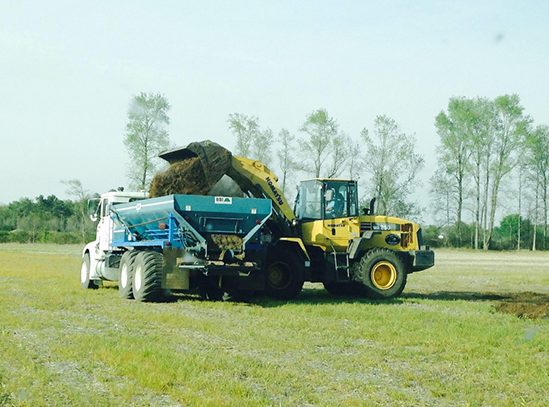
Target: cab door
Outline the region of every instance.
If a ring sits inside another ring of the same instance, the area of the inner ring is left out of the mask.
[[[323,189],[323,233],[326,238],[333,246],[336,251],[340,252],[346,250],[349,244],[349,240],[359,236],[360,228],[358,217],[358,206],[356,192],[356,183],[351,181],[325,181]]]

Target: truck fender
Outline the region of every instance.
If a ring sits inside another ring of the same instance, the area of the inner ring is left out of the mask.
[[[93,241],[87,244],[86,244],[82,251],[82,259],[85,254],[89,254],[90,258],[90,274],[92,279],[101,279],[97,272],[98,259],[96,250],[98,241]]]

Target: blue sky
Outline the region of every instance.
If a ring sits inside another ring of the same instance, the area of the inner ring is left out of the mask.
[[[149,1],[40,2],[4,0],[0,2],[0,135],[3,169],[0,178],[0,203],[40,194],[65,196],[61,180],[79,178],[87,189],[99,192],[127,183],[128,157],[122,143],[130,97],[144,90],[164,93],[172,104],[170,136],[177,146],[208,137],[232,149],[235,145],[227,129],[227,115],[237,112],[259,116],[261,124],[277,133],[282,126],[296,133],[308,112],[321,107],[326,108],[349,136],[357,137],[363,127],[371,128],[376,115],[386,114],[397,120],[404,132],[416,134],[418,149],[426,158],[426,169],[418,176],[427,181],[434,169],[437,138],[433,125],[435,115],[446,106],[450,96],[494,96],[517,92],[526,110],[538,124],[549,124],[549,3],[541,1],[417,1],[413,2],[327,1],[240,1],[220,2]]]

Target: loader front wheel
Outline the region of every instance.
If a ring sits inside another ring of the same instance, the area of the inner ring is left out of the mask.
[[[135,260],[138,253],[134,251],[126,251],[122,256],[120,263],[119,290],[119,294],[121,298],[128,299],[133,299],[133,284],[134,272]]]
[[[80,278],[81,286],[86,289],[95,289],[99,288],[98,283],[94,280],[91,279],[91,274],[90,257],[89,253],[85,253],[82,259]]]
[[[162,281],[163,265],[163,256],[159,253],[151,251],[142,251],[137,254],[135,258],[132,288],[134,298],[139,301],[146,302],[159,301],[163,299]]]
[[[367,295],[368,296],[375,299],[387,299],[399,296],[402,292],[406,284],[407,278],[407,270],[404,262],[395,251],[384,249],[373,249],[365,254],[353,267],[352,271],[355,280],[363,284]]]
[[[279,249],[271,253],[267,262],[266,273],[266,293],[273,298],[284,299],[292,299],[297,297],[301,291],[304,283],[304,266],[298,255],[289,250],[283,250]]]

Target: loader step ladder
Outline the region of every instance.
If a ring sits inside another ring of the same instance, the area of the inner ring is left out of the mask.
[[[339,252],[339,253],[334,250],[332,253],[334,259],[335,277],[335,281],[338,282],[345,281],[349,281],[350,279],[349,257],[347,252]]]

